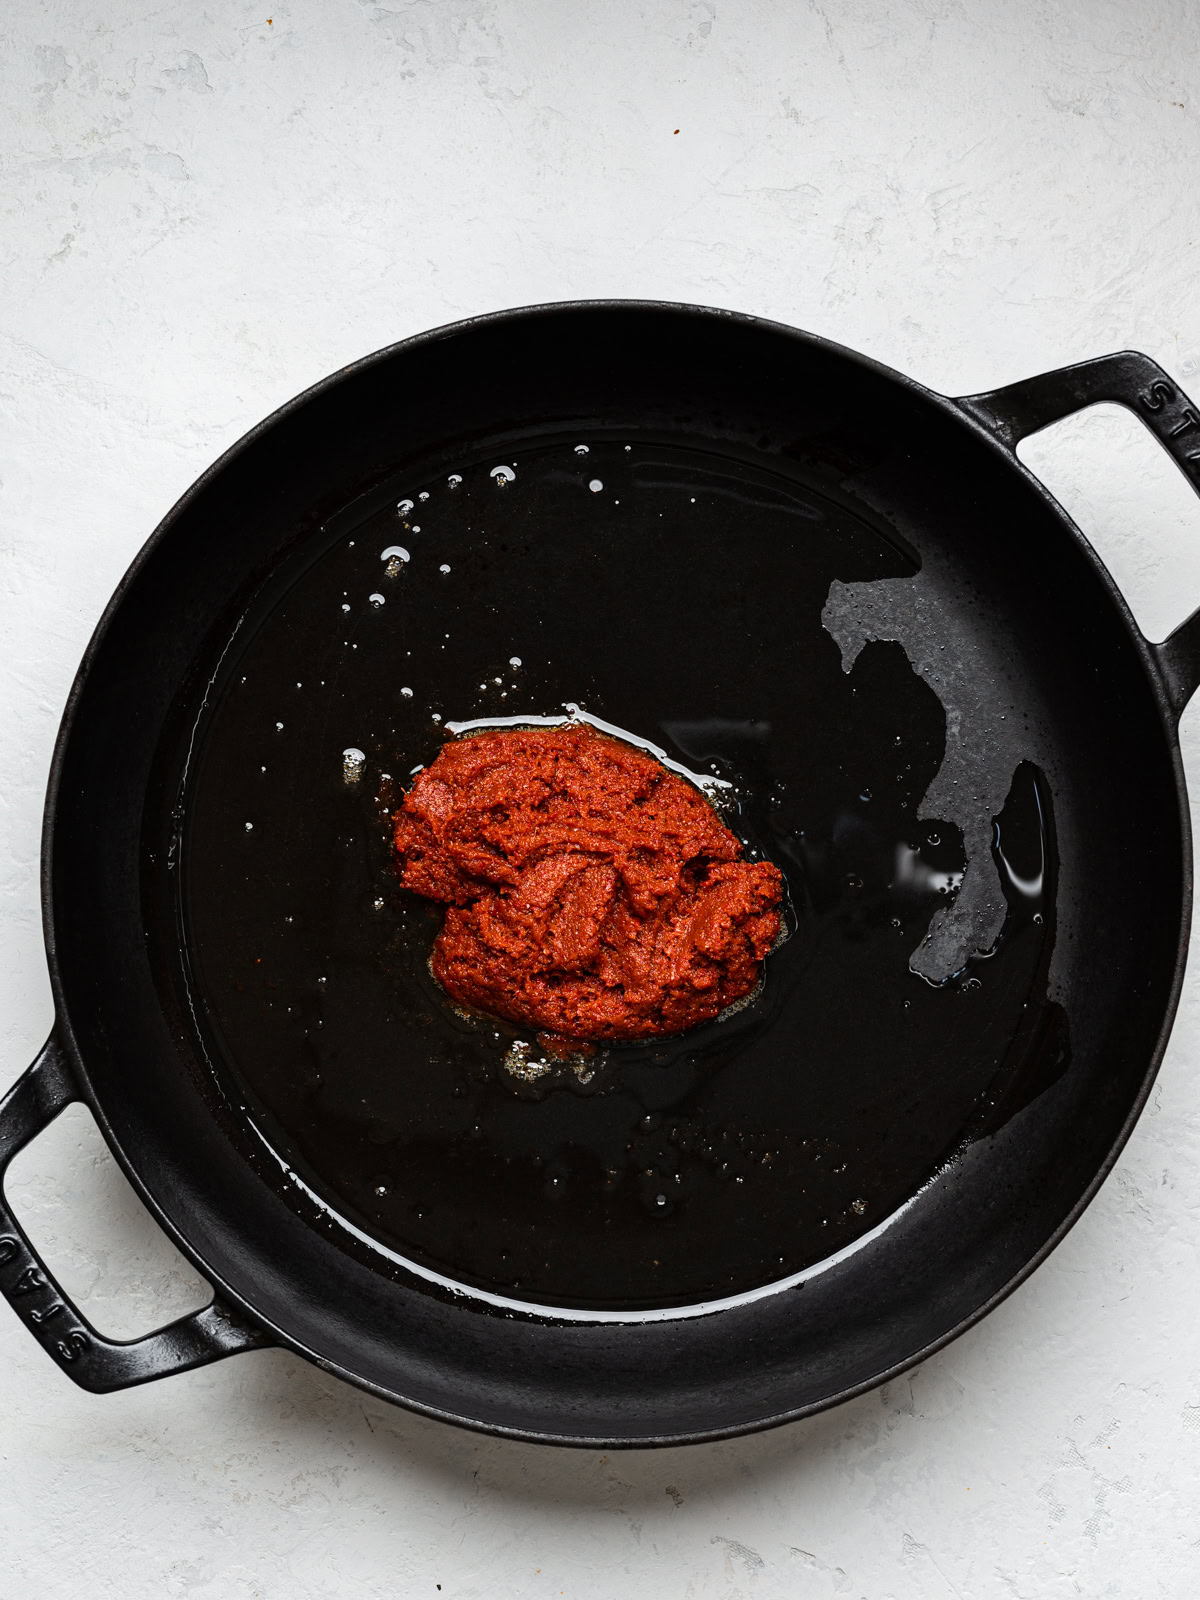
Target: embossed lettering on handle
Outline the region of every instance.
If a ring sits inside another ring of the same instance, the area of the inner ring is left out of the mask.
[[[1147,410],[1153,413],[1161,411],[1163,407],[1173,401],[1175,397],[1175,391],[1173,386],[1165,380],[1160,379],[1154,381],[1143,391],[1139,397]]]
[[[11,1159],[79,1094],[69,1062],[53,1036],[35,1063],[0,1102],[0,1294],[71,1379],[91,1392],[108,1392],[200,1366],[232,1354],[272,1343],[270,1335],[249,1317],[215,1300],[200,1310],[137,1340],[109,1340],[92,1329],[60,1288],[21,1229],[3,1192],[2,1177]]]
[[[57,1342],[55,1346],[55,1350],[62,1360],[69,1363],[76,1361],[80,1355],[88,1349],[89,1342],[87,1336],[82,1329],[77,1328],[69,1333],[66,1338]]]
[[[1157,379],[1138,393],[1138,404],[1154,418],[1154,427],[1162,429],[1168,439],[1176,439],[1200,425],[1200,417],[1185,396],[1166,380]],[[1200,467],[1200,440],[1196,440],[1196,448],[1178,448],[1173,452],[1190,473],[1195,474]]]
[[[90,1346],[88,1332],[81,1326],[67,1327],[59,1320],[67,1316],[67,1307],[29,1248],[21,1238],[6,1234],[0,1238],[0,1290],[27,1321],[34,1332],[46,1339],[52,1339],[51,1352],[72,1363]],[[45,1326],[52,1322],[57,1323],[53,1329]]]

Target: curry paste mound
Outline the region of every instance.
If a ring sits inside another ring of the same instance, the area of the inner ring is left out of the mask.
[[[780,927],[781,874],[773,864],[743,860],[741,844],[695,787],[654,759],[583,725],[485,732],[451,741],[416,779],[394,819],[398,870],[404,887],[449,906],[432,954],[432,972],[455,1002],[572,1041],[628,1040],[681,1032],[710,1019],[752,990]]]

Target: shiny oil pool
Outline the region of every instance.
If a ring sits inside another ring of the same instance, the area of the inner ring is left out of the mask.
[[[180,989],[204,1040],[215,1089],[247,1128],[261,1168],[305,1215],[378,1263],[528,1304],[630,1311],[713,1302],[804,1271],[880,1225],[968,1140],[988,1130],[1063,1069],[1066,1024],[1046,990],[1054,930],[1054,838],[1050,793],[1035,766],[1017,764],[989,859],[966,862],[960,829],[920,808],[945,754],[946,711],[895,641],[868,642],[848,672],[820,617],[831,585],[911,576],[917,558],[870,515],[796,480],[714,452],[606,437],[503,446],[372,493],[306,543],[228,629],[178,759]],[[427,970],[441,911],[396,886],[388,820],[413,772],[431,761],[452,726],[586,714],[659,752],[705,785],[750,853],[774,860],[787,878],[789,937],[768,960],[761,994],[735,1014],[674,1040],[606,1048],[587,1070],[511,1071],[521,1030],[458,1014]],[[995,874],[1007,911],[1000,939],[935,985],[909,966],[935,915],[959,889],[964,871]]]

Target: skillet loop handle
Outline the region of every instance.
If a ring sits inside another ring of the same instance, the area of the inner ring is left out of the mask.
[[[1200,410],[1156,362],[1140,352],[1123,351],[1030,378],[998,390],[957,399],[958,406],[1011,449],[1026,436],[1070,414],[1102,401],[1121,404],[1132,410],[1166,450],[1200,495]],[[1196,610],[1161,645],[1153,646],[1168,704],[1177,718],[1200,683],[1200,609]]]
[[[111,1392],[203,1365],[231,1354],[272,1343],[264,1331],[215,1298],[208,1306],[140,1339],[113,1341],[98,1333],[65,1295],[19,1225],[3,1191],[3,1177],[13,1157],[72,1102],[83,1098],[61,1045],[53,1035],[36,1060],[0,1103],[0,1293],[65,1373],[81,1387],[93,1393]]]

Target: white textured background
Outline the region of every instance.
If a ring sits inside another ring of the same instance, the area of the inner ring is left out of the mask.
[[[774,316],[846,342],[947,392],[970,392],[1125,345],[1145,350],[1200,391],[1200,63],[1195,0],[414,0],[161,0],[6,0],[0,12],[0,1038],[5,1082],[29,1061],[52,1021],[36,893],[40,803],[58,716],[80,653],[112,587],[161,514],[213,458],[262,415],[333,368],[395,338],[467,314],[544,299],[617,294],[695,300]],[[905,1380],[813,1421],[728,1445],[603,1457],[481,1440],[377,1405],[282,1353],[261,1353],[126,1395],[95,1399],[74,1389],[0,1305],[0,1597],[234,1600],[394,1597],[842,1597],[865,1600],[1195,1596],[1200,1585],[1200,982],[1193,976],[1153,1102],[1103,1193],[1048,1265],[984,1324]],[[9,1190],[70,1291],[103,1330],[131,1336],[200,1302],[204,1290],[141,1214],[84,1113],[74,1111],[19,1159]],[[1200,600],[1200,507],[1131,417],[1101,410],[1047,432],[1022,450],[1093,536],[1148,632],[1159,638]],[[1200,718],[1185,721],[1185,748],[1200,780]]]

